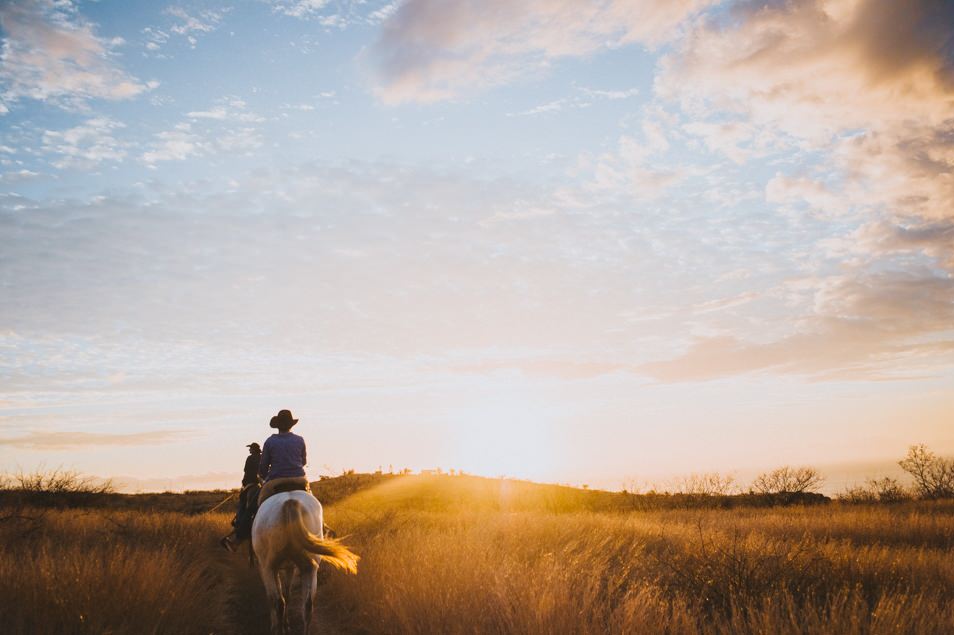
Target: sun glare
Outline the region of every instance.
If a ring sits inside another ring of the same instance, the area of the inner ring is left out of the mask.
[[[555,434],[559,419],[552,406],[537,402],[519,390],[500,392],[485,402],[463,404],[455,417],[455,436],[451,454],[455,459],[455,467],[470,473],[493,477],[502,476],[540,480],[552,480],[560,462],[559,434]]]

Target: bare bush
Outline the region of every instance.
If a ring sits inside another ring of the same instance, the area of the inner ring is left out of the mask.
[[[731,475],[723,475],[717,472],[694,474],[677,479],[674,485],[674,493],[698,496],[723,496],[735,493],[735,478]]]
[[[836,498],[841,502],[854,504],[873,503],[879,502],[876,493],[865,485],[853,485],[848,487],[843,491],[837,494]]]
[[[897,463],[914,478],[916,491],[920,498],[933,499],[950,498],[954,497],[954,458],[939,457],[922,444],[909,447],[906,457]]]
[[[839,500],[850,503],[894,503],[909,500],[911,496],[909,491],[897,480],[889,477],[885,477],[878,479],[867,479],[864,485],[857,485],[848,488],[838,496]]]
[[[19,472],[9,475],[3,475],[1,482],[3,486],[1,489],[13,490],[28,493],[65,494],[105,494],[114,492],[114,486],[111,480],[103,480],[81,475],[77,471],[58,469],[50,471]]]
[[[764,494],[796,494],[814,492],[825,480],[817,469],[809,467],[794,468],[785,466],[772,471],[761,474],[752,482],[752,490]]]

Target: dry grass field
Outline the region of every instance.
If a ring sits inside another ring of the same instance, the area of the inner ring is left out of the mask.
[[[4,633],[198,633],[225,632],[229,630],[223,569],[215,549],[218,536],[227,523],[225,515],[189,516],[180,513],[71,509],[66,510],[26,508],[6,518],[0,527],[0,628]]]
[[[354,496],[330,510],[329,519],[363,558],[359,576],[330,578],[323,592],[361,633],[937,633],[954,632],[954,504],[921,503],[898,506],[822,506],[781,508],[617,513],[565,510],[527,511],[519,483],[446,479],[433,482],[398,482]],[[507,509],[515,501],[519,512]]]
[[[611,512],[602,493],[470,477],[406,477],[389,480],[327,506],[327,520],[362,558],[358,577],[323,571],[319,594],[321,625],[334,633],[954,633],[954,503],[912,502],[893,505],[828,505]],[[259,585],[241,557],[220,552],[215,541],[227,530],[228,513],[197,514],[95,508],[47,509],[4,506],[0,513],[0,619],[4,633],[264,633],[266,617]]]

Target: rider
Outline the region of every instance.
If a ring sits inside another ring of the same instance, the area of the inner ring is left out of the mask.
[[[305,442],[302,437],[289,431],[298,421],[288,409],[282,409],[270,422],[270,426],[279,431],[267,438],[264,444],[258,472],[264,482],[258,498],[259,505],[272,494],[293,490],[311,491],[303,468],[307,463]]]
[[[232,533],[222,538],[220,542],[225,548],[234,551],[236,545],[250,538],[252,519],[257,506],[257,497],[259,493],[260,486],[258,474],[260,460],[262,452],[258,443],[247,444],[249,455],[246,459],[242,483],[242,487],[235,516],[232,522],[234,528]]]

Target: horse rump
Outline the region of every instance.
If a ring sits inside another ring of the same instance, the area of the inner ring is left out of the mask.
[[[281,517],[291,544],[299,551],[313,554],[336,568],[353,574],[357,573],[357,562],[360,557],[352,552],[337,539],[319,537],[310,531],[306,525],[301,504],[296,499],[288,499],[282,504]]]

